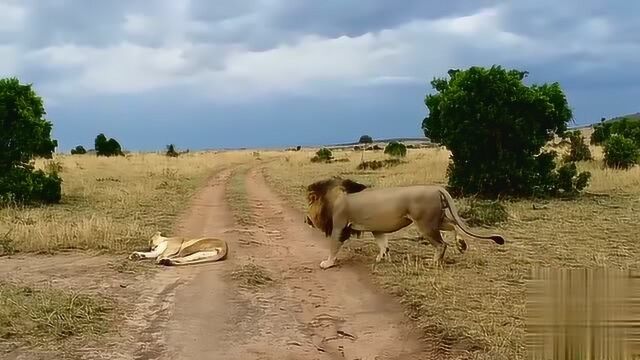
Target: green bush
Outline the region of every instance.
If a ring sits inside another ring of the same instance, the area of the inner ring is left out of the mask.
[[[322,148],[317,151],[315,155],[311,160],[311,162],[317,163],[318,162],[329,162],[333,159],[333,155],[330,149],[324,148]]]
[[[588,145],[585,143],[584,138],[579,130],[576,130],[569,133],[568,136],[570,144],[570,149],[569,153],[564,158],[564,162],[586,161],[591,160],[592,156]]]
[[[446,146],[453,153],[447,170],[449,190],[455,194],[473,194],[484,197],[496,198],[501,195],[520,196],[543,195],[555,195],[559,187],[557,171],[555,167],[555,151],[541,152],[542,147],[556,135],[563,136],[572,113],[565,96],[558,83],[526,86],[523,82],[528,73],[516,70],[506,70],[494,64],[491,68],[471,67],[466,70],[449,70],[449,79],[434,79],[431,84],[437,93],[426,95],[425,102],[430,114],[423,120],[422,127],[425,134],[432,141]]]
[[[51,139],[52,123],[44,119],[45,112],[42,100],[34,91],[31,85],[22,85],[17,78],[0,79],[0,202],[4,204],[11,202],[29,202],[58,203],[61,198],[61,187],[62,179],[58,176],[56,167],[49,167],[54,170],[49,174],[41,170],[34,170],[32,163],[33,159],[37,157],[51,159],[57,144],[56,140]]]
[[[0,177],[0,201],[4,204],[15,202],[18,203],[34,203],[38,202],[45,203],[59,203],[61,199],[61,186],[62,180],[56,173],[48,174],[41,170],[32,170],[28,168],[14,167]]]
[[[77,155],[85,154],[87,153],[86,149],[81,145],[79,145],[74,148],[74,149],[71,150],[71,154],[74,155],[79,154]]]
[[[105,135],[102,133],[96,136],[94,144],[97,156],[124,156],[124,153],[122,151],[121,146],[118,141],[112,138],[107,139]]]
[[[405,145],[401,143],[394,141],[393,141],[389,143],[385,146],[384,153],[385,154],[396,157],[405,157],[407,152],[407,149]]]
[[[467,204],[465,206],[461,206],[460,215],[464,218],[469,226],[493,226],[507,221],[509,215],[504,205],[497,201],[486,201],[475,199],[469,199]]]
[[[634,141],[625,137],[622,135],[612,134],[604,144],[604,161],[606,166],[612,168],[628,169],[628,168],[632,167],[640,161],[640,151]]]
[[[628,139],[632,140],[636,145],[638,147],[640,147],[640,119],[627,118],[623,118],[617,121],[603,122],[594,126],[594,130],[591,136],[590,143],[596,145],[604,145],[610,138],[613,134],[621,135]]]

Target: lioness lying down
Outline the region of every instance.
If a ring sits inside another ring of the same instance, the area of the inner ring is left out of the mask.
[[[186,239],[182,237],[163,237],[160,232],[156,232],[151,238],[149,244],[150,252],[133,252],[128,258],[132,260],[149,259],[155,259],[157,264],[173,266],[196,264],[219,261],[226,258],[228,251],[228,246],[226,242],[220,239],[208,237],[190,239]]]
[[[461,253],[467,249],[467,243],[457,235],[463,235],[468,238],[492,240],[501,246],[505,241],[501,235],[478,235],[470,231],[459,216],[451,195],[443,187],[430,185],[416,186],[409,186],[369,189],[364,185],[348,179],[335,178],[319,181],[309,185],[307,189],[308,211],[305,221],[309,225],[322,231],[330,238],[331,244],[328,258],[320,263],[320,267],[324,269],[334,266],[337,254],[343,243],[353,234],[358,236],[365,231],[371,231],[380,249],[375,261],[378,262],[383,258],[389,259],[387,233],[395,232],[415,222],[420,232],[436,249],[434,256],[434,266],[441,266],[447,245],[443,240],[440,231],[456,231],[456,246]]]

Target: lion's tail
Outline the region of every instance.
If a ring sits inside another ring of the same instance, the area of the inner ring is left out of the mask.
[[[448,206],[457,226],[465,233],[469,236],[481,239],[493,240],[497,244],[501,245],[505,243],[505,240],[503,236],[497,234],[485,235],[476,234],[470,231],[464,222],[460,217],[454,203],[453,199],[446,189],[440,188],[440,192]]]

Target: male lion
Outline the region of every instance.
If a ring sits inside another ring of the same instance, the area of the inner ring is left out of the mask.
[[[372,189],[351,180],[335,177],[330,179],[316,182],[307,187],[308,211],[305,222],[311,226],[320,230],[332,240],[328,258],[319,264],[323,270],[335,265],[337,254],[343,243],[354,234],[359,236],[365,230],[372,233],[379,247],[379,253],[376,258],[377,263],[384,257],[388,258],[388,241],[385,234],[395,232],[415,222],[420,233],[437,249],[434,255],[434,266],[441,266],[447,245],[443,240],[440,231],[456,231],[456,246],[461,253],[468,247],[463,239],[459,239],[457,235],[461,234],[472,239],[489,239],[502,246],[506,240],[500,235],[480,235],[472,233],[466,226],[458,214],[451,195],[442,187],[431,185],[406,186]]]
[[[227,258],[228,246],[226,242],[220,239],[208,237],[190,239],[186,239],[182,237],[163,237],[160,232],[156,232],[151,238],[149,244],[150,252],[133,252],[128,258],[132,260],[147,259],[155,259],[156,263],[162,265],[174,266],[196,264],[219,261]]]

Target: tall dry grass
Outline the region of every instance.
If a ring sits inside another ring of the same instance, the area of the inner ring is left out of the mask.
[[[413,225],[390,236],[390,246],[393,263],[380,263],[373,272],[375,280],[390,292],[400,297],[410,315],[431,339],[436,339],[441,350],[450,352],[451,356],[468,359],[521,359],[525,357],[525,282],[532,265],[552,267],[581,267],[604,266],[639,269],[640,260],[640,171],[638,167],[626,172],[603,169],[600,149],[594,148],[595,161],[579,163],[579,168],[592,171],[592,180],[588,191],[605,195],[583,195],[580,199],[568,201],[554,200],[542,202],[528,200],[505,203],[510,219],[505,223],[490,230],[506,235],[507,243],[502,247],[490,242],[470,242],[466,254],[458,254],[451,245],[446,255],[447,266],[444,271],[432,269],[431,262],[434,249],[428,243],[418,241],[419,234]],[[304,188],[312,182],[335,175],[347,177],[378,187],[413,184],[445,184],[449,152],[441,149],[409,149],[406,164],[392,168],[374,171],[355,171],[362,155],[352,151],[334,151],[334,158],[347,158],[351,161],[328,164],[310,163],[313,152],[306,151],[285,153],[265,167],[267,182],[300,210],[305,210]],[[372,264],[378,249],[370,236],[350,240],[339,256],[340,261],[355,261]],[[364,160],[383,159],[384,154],[367,152]],[[452,236],[445,233],[445,239],[451,243]],[[489,230],[475,229],[480,232]]]
[[[23,207],[14,206],[0,209],[0,253],[9,251],[34,252],[51,252],[63,249],[79,249],[102,250],[118,253],[131,250],[145,244],[154,231],[172,231],[174,221],[197,188],[203,185],[207,178],[219,170],[247,161],[252,156],[247,152],[203,152],[184,154],[174,159],[160,154],[132,154],[125,157],[97,157],[93,155],[58,155],[52,161],[61,165],[63,182],[63,203],[49,206]],[[49,166],[50,160],[39,160],[36,165],[41,168]]]

